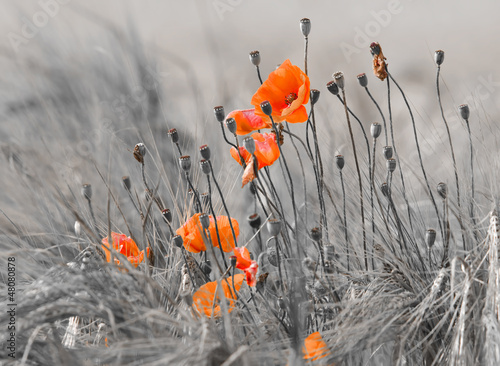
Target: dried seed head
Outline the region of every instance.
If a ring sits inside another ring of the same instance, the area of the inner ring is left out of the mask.
[[[243,139],[243,144],[245,148],[250,154],[254,154],[256,149],[255,140],[251,137],[247,137]]]
[[[381,184],[380,188],[384,196],[387,197],[389,192],[388,184],[385,182]]]
[[[234,118],[227,118],[225,122],[228,129],[232,134],[236,134],[237,128],[237,124]]]
[[[266,251],[267,252],[267,256],[269,263],[275,267],[279,266],[278,265],[277,255],[276,248],[272,247],[268,247]]]
[[[181,156],[179,159],[179,163],[182,170],[188,173],[191,167],[191,161],[190,156],[184,155],[186,156]]]
[[[211,173],[211,169],[209,161],[204,159],[200,161],[200,165],[201,169],[204,174],[209,175]]]
[[[87,200],[91,200],[92,196],[92,188],[91,184],[87,183],[86,183],[82,185],[81,194],[82,192],[83,197],[87,199]]]
[[[218,122],[222,123],[224,120],[225,116],[224,107],[222,106],[217,106],[215,107],[214,108],[214,114]]]
[[[345,164],[344,156],[342,155],[339,155],[335,156],[336,165],[339,170],[342,170]]]
[[[393,150],[392,146],[384,146],[383,150],[383,154],[384,156],[387,160],[392,158],[393,154]]]
[[[262,110],[262,112],[268,116],[271,116],[272,112],[272,107],[269,101],[262,101],[264,102],[260,103],[260,106]]]
[[[344,76],[343,72],[339,71],[337,72],[336,72],[332,75],[338,87],[342,90],[344,90]]]
[[[236,267],[237,261],[237,257],[233,255],[234,256],[230,256],[230,266],[234,268]]]
[[[174,144],[177,144],[179,140],[179,138],[177,130],[174,128],[173,128],[168,131],[168,134]]]
[[[436,231],[433,229],[428,229],[426,233],[425,240],[426,238],[426,243],[429,249],[431,249],[433,246],[435,242],[436,236]]]
[[[281,228],[281,221],[278,219],[269,219],[267,223],[267,228],[271,236],[273,237],[277,236],[280,232]]]
[[[396,169],[396,160],[392,158],[391,158],[387,160],[386,163],[387,170],[391,173]]]
[[[322,232],[320,228],[319,227],[315,227],[311,229],[311,234],[310,232],[311,238],[311,239],[315,241],[315,242],[319,242],[321,240],[322,236]]]
[[[250,225],[253,229],[257,229],[260,228],[261,222],[261,218],[259,214],[257,213],[253,213],[255,214],[250,215],[247,219]]]
[[[434,58],[437,65],[439,66],[443,63],[444,59],[444,51],[440,50],[436,50],[438,51],[435,51],[435,55]]]
[[[362,73],[357,75],[358,82],[361,87],[367,87],[368,83],[368,81],[367,77],[365,73]]]
[[[324,245],[323,249],[325,257],[326,260],[331,261],[335,259],[335,247],[332,245]]]
[[[304,18],[300,20],[300,27],[301,31],[304,36],[304,37],[308,37],[309,34],[311,29],[311,24],[310,19],[306,18]]]
[[[135,145],[133,153],[134,157],[139,163],[143,164],[144,162],[144,158],[146,155],[146,148],[144,144],[143,143],[139,143]]]
[[[381,51],[381,49],[380,44],[376,42],[372,42],[370,45],[370,51],[372,55],[372,56],[379,55]]]
[[[177,235],[172,238],[172,244],[176,247],[181,248],[183,245],[183,241],[184,243],[182,236],[178,235]]]
[[[447,195],[447,187],[446,183],[442,182],[439,182],[437,186],[437,191],[441,198],[446,199]]]
[[[208,260],[203,261],[200,265],[201,270],[207,275],[209,275],[211,273],[212,269],[211,265],[211,261],[207,259]]]
[[[259,66],[261,60],[260,53],[260,52],[256,50],[249,53],[249,57],[252,64],[257,67],[258,66]]]
[[[201,225],[203,229],[208,230],[208,229],[210,225],[210,220],[209,215],[205,213],[201,213],[199,216],[199,218]]]
[[[211,153],[210,149],[208,145],[201,145],[199,149],[201,157],[206,160],[210,160],[211,154]]]
[[[326,85],[328,90],[334,95],[338,95],[339,93],[339,88],[337,84],[332,80],[333,81],[329,81]]]
[[[74,228],[75,235],[79,237],[81,233],[81,225],[79,221],[75,221]]]
[[[375,139],[379,137],[381,133],[382,127],[379,123],[375,122],[376,123],[372,123],[370,131],[373,138]]]
[[[123,184],[126,190],[129,191],[130,191],[131,187],[131,181],[129,176],[123,176],[122,179]]]
[[[459,109],[461,116],[464,120],[468,120],[470,115],[470,111],[468,106],[467,104],[463,104],[459,106]]]
[[[170,210],[171,209],[165,209],[163,210],[162,211],[162,215],[166,222],[170,224],[172,223],[172,214]]]
[[[311,89],[310,94],[310,100],[312,105],[316,104],[316,103],[319,99],[320,95],[320,91],[317,89]]]

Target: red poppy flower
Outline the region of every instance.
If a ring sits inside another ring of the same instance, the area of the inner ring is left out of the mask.
[[[193,295],[193,304],[200,314],[204,314],[208,317],[219,317],[221,314],[220,298],[217,289],[217,281],[213,281],[201,286]],[[234,287],[237,292],[240,289],[244,279],[244,274],[237,274],[219,282],[225,297],[228,301],[228,312],[231,312],[234,308],[234,300],[236,297],[233,288],[233,277],[234,279]]]
[[[144,257],[144,250],[140,251],[137,245],[134,240],[124,234],[120,234],[112,231],[111,236],[113,244],[113,248],[118,252],[126,257],[127,257],[128,261],[136,267],[143,261]],[[105,251],[107,263],[111,262],[111,257],[110,248],[108,240],[108,236],[102,239],[102,249]],[[114,262],[119,266],[120,262],[115,256]],[[149,246],[147,249],[147,257],[149,257]]]
[[[315,332],[308,336],[304,341],[304,349],[303,347],[304,359],[310,359],[313,361],[319,360],[331,354],[326,344],[323,340],[319,332]]]
[[[233,249],[233,250],[237,260],[236,268],[240,269],[244,271],[246,276],[247,284],[252,287],[256,285],[256,278],[258,267],[257,262],[251,259],[249,251],[246,247],[237,247]]]
[[[279,147],[276,141],[275,134],[271,133],[255,133],[250,136],[255,140],[256,150],[254,154],[258,162],[258,170],[266,166],[272,165],[277,160],[280,155]],[[239,148],[241,156],[245,161],[246,167],[242,179],[242,187],[255,178],[254,169],[254,163],[251,155],[245,148],[240,146]],[[232,157],[241,165],[242,165],[238,152],[233,146],[230,152]]]
[[[308,76],[297,66],[291,64],[290,60],[285,60],[283,64],[270,74],[268,78],[259,88],[252,98],[251,104],[255,106],[255,114],[261,117],[264,121],[268,121],[269,119],[260,108],[260,104],[265,101],[269,101],[272,107],[272,115],[274,122],[279,123],[285,121],[293,123],[305,122],[309,118],[304,104],[308,104],[310,92],[310,82]]]
[[[200,214],[196,213],[182,226],[175,232],[183,237],[184,246],[187,251],[194,253],[198,253],[206,250],[205,242],[201,224],[199,218]],[[217,216],[217,223],[221,245],[224,252],[230,252],[235,246],[235,244],[228,218],[227,216]],[[212,216],[209,216],[210,221],[209,232],[213,247],[218,247],[217,231],[215,227],[215,221]],[[236,237],[239,237],[239,225],[235,218],[231,218],[231,220]]]
[[[255,114],[255,109],[248,109],[246,110],[236,110],[229,113],[226,119],[230,118],[234,118],[237,126],[236,135],[245,135],[257,130],[265,128],[272,128],[270,121],[266,122],[263,118]]]

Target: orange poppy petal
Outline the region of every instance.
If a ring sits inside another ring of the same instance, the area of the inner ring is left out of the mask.
[[[237,126],[236,135],[245,135],[257,130],[269,127],[268,124],[260,115],[255,114],[255,109],[248,109],[246,110],[237,110],[230,112],[226,118],[234,118]]]
[[[251,265],[245,270],[246,279],[247,283],[250,287],[254,287],[256,284],[256,277],[258,269],[258,265],[256,261],[252,261]]]
[[[233,237],[231,227],[229,223],[229,218],[226,216],[220,215],[222,216],[217,216],[217,226],[219,230],[219,236],[223,252],[231,252],[236,244]],[[217,234],[215,226],[215,222],[212,218],[210,227],[212,240],[214,246],[218,248]],[[238,238],[239,234],[239,225],[236,219],[231,218],[231,223],[233,227],[236,238]]]
[[[263,167],[271,165],[279,158],[280,154],[279,147],[276,141],[274,133],[261,134],[255,133],[251,136],[255,139],[256,149],[255,155],[259,163],[259,169]],[[261,136],[255,136],[259,134]]]
[[[286,117],[286,121],[292,123],[299,123],[304,122],[308,120],[308,114],[306,108],[302,105],[301,105],[291,114],[287,116]]]
[[[238,150],[236,148],[232,147],[231,146],[230,152],[231,156],[241,165],[242,165],[241,159],[242,157],[245,161],[245,163],[249,163],[248,162],[251,158],[251,154],[243,147],[239,147],[240,154],[238,154]],[[240,155],[241,153],[241,157],[240,159]]]
[[[235,247],[233,250],[235,257],[236,255],[237,261],[236,268],[243,270],[245,270],[251,266],[252,262],[248,249],[245,247]]]
[[[254,162],[253,160],[248,163],[244,171],[242,178],[242,187],[243,187],[247,184],[255,179]]]
[[[199,220],[199,212],[190,218],[186,223],[176,230],[177,235],[180,235],[183,239],[184,243],[183,244],[186,250],[193,253],[198,253],[206,250],[206,248],[201,229],[201,224]]]
[[[304,346],[303,351],[304,355],[304,359],[310,359],[313,361],[319,360],[331,354],[330,353],[326,343],[323,340],[319,332],[315,332],[308,336],[304,341]]]

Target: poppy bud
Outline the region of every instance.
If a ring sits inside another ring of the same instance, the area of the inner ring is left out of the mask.
[[[139,143],[135,145],[133,153],[134,157],[139,163],[143,164],[144,162],[144,158],[146,154],[146,148],[144,144],[143,143]]]
[[[278,219],[269,219],[267,223],[267,228],[272,238],[276,236],[280,233],[281,227],[281,221]]]
[[[387,197],[389,192],[388,186],[389,185],[385,182],[381,184],[380,188],[384,196]]]
[[[311,239],[315,241],[315,242],[319,242],[321,240],[322,236],[322,232],[320,228],[318,227],[313,227],[315,228],[311,229]]]
[[[386,165],[387,169],[390,173],[394,172],[394,171],[396,168],[396,160],[392,158],[386,161]]]
[[[234,268],[236,267],[237,261],[237,257],[233,255],[234,256],[230,256],[230,266]]]
[[[330,261],[334,259],[335,259],[335,249],[333,245],[325,245],[323,248],[324,253],[325,257],[326,260]]]
[[[431,249],[433,246],[435,242],[436,236],[436,231],[433,229],[428,229],[426,233],[425,240],[426,238],[426,243],[429,249]]]
[[[76,236],[80,236],[81,232],[81,225],[79,221],[75,221],[74,228],[75,234]]]
[[[360,73],[362,74],[357,75],[358,82],[360,86],[365,87],[367,87],[368,81],[367,77],[365,73]]]
[[[245,148],[249,153],[253,155],[255,152],[256,148],[255,144],[255,140],[251,137],[247,137],[243,139],[243,144]]]
[[[261,218],[259,214],[257,213],[255,213],[247,217],[249,218],[247,219],[250,225],[253,229],[257,229],[260,227],[261,223]]]
[[[253,51],[249,53],[249,57],[251,62],[254,66],[259,66],[261,60],[260,53],[259,51]]]
[[[306,18],[304,18],[300,20],[300,27],[301,31],[304,36],[304,37],[308,37],[309,34],[311,29],[311,24],[310,19]]]
[[[337,72],[336,72],[332,75],[338,87],[342,90],[344,89],[344,76],[343,72],[339,71]]]
[[[225,115],[224,108],[223,106],[217,106],[215,107],[214,108],[214,114],[218,122],[222,123],[224,120]]]
[[[207,275],[209,275],[210,274],[212,269],[211,266],[211,261],[207,259],[208,260],[203,261],[200,265],[201,270]]]
[[[341,170],[343,169],[345,162],[343,155],[338,155],[334,157],[336,158],[335,159],[336,163],[338,169]]]
[[[202,158],[206,160],[210,160],[211,154],[211,153],[210,149],[208,145],[203,145],[199,147],[200,154]]]
[[[92,189],[91,184],[85,183],[87,184],[83,184],[81,191],[82,194],[84,198],[88,199],[86,200],[91,200],[92,196]]]
[[[231,133],[234,134],[236,133],[237,129],[237,124],[234,118],[227,118],[225,124],[226,122],[226,126]]]
[[[439,182],[437,186],[437,191],[440,196],[444,199],[446,199],[447,195],[447,187],[446,183],[442,182]]]
[[[177,144],[179,140],[178,133],[176,129],[175,128],[168,130],[168,134],[174,144]]]
[[[123,176],[122,179],[123,184],[126,190],[129,191],[130,191],[131,187],[131,181],[129,176]]]
[[[170,210],[171,209],[165,209],[163,210],[162,211],[162,215],[166,222],[170,224],[172,221],[172,214]]]
[[[437,65],[439,66],[443,63],[444,59],[444,51],[440,50],[436,50],[438,51],[435,51],[435,55],[434,58]]]
[[[339,93],[339,89],[337,84],[332,80],[326,84],[328,90],[334,95],[338,95]]]
[[[380,43],[374,42],[373,41],[370,45],[370,49],[372,56],[379,55],[381,51],[381,48],[379,44]]]
[[[381,130],[382,128],[380,124],[375,122],[376,123],[372,123],[370,131],[373,138],[375,139],[379,137],[381,133]]]
[[[467,104],[463,104],[459,106],[459,109],[461,116],[464,120],[468,120],[470,115],[470,111],[468,106]]]
[[[392,158],[393,154],[393,150],[392,146],[384,146],[383,150],[383,154],[384,156],[387,160]]]
[[[182,236],[178,235],[177,235],[172,238],[172,244],[176,247],[181,248],[184,242]]]
[[[268,116],[271,116],[272,112],[272,107],[269,101],[265,101],[261,103],[260,104],[260,105],[262,112]]]
[[[186,172],[190,172],[189,171],[191,167],[191,163],[190,156],[184,155],[186,156],[182,156],[179,158],[180,168]]]
[[[311,103],[312,105],[317,104],[315,103],[319,100],[320,92],[320,91],[316,89],[311,89],[310,93],[310,97]]]
[[[200,166],[202,171],[204,174],[209,175],[211,173],[211,169],[210,164],[208,160],[201,160],[200,162]]]

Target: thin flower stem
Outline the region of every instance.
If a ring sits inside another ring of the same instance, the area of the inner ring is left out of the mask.
[[[92,205],[91,200],[92,199],[88,198],[87,199],[88,204],[92,219],[92,221],[95,233],[99,238],[101,235],[98,229],[98,228]]]
[[[465,119],[468,132],[470,151],[470,156],[471,178],[471,194],[470,211],[470,215],[473,225],[473,230],[476,241],[477,243],[477,234],[475,229],[476,223],[474,213],[474,203],[475,195],[474,172],[474,166],[473,162],[474,158],[473,153],[473,147],[471,131],[469,121],[468,119]]]
[[[261,85],[263,84],[263,81],[261,75],[259,66],[256,66],[256,69],[258,77],[259,80]]]
[[[222,121],[220,124],[224,140],[226,141],[226,143],[233,147],[237,149],[237,146],[229,141],[227,138],[226,134],[225,133],[224,127]]]
[[[347,258],[347,268],[349,272],[350,270],[350,254],[348,238],[347,216],[346,215],[346,200],[345,187],[342,170],[340,170],[340,177],[342,190],[343,206],[343,214],[344,224],[343,222],[346,248]]]
[[[308,62],[307,58],[308,54],[308,36],[305,36],[304,39],[304,66],[305,74],[308,75]]]
[[[372,150],[373,161],[372,165],[370,181],[371,181],[370,190],[371,211],[372,221],[372,243],[371,250],[372,268],[374,271],[375,267],[375,263],[374,260],[373,249],[375,237],[375,230],[374,207],[374,186],[375,166],[376,166],[375,162],[376,146],[377,140],[375,137],[373,140],[373,152]]]
[[[209,208],[211,213],[214,220],[217,238],[218,243],[221,254],[223,260],[224,266],[226,269],[228,267],[225,258],[221,243],[219,230],[218,227],[217,218],[213,207],[212,198],[212,193],[211,186],[210,177],[211,176],[207,175],[207,179],[209,192]],[[231,217],[228,217],[228,220],[231,221]],[[236,246],[236,239],[234,242]]]
[[[195,189],[189,177],[189,174],[186,170],[185,174],[186,178],[191,189],[195,197],[197,206],[197,212],[202,212],[202,206],[198,193]]]
[[[186,267],[188,274],[192,284],[194,290],[196,287],[195,282],[190,270],[188,262],[184,250],[185,252],[185,248],[183,247],[181,247],[181,251]]]
[[[385,144],[387,147],[388,143],[388,138],[386,121],[385,117],[379,105],[374,98],[367,87],[365,87],[365,90],[372,101],[375,105],[379,112],[383,121],[384,128]]]

